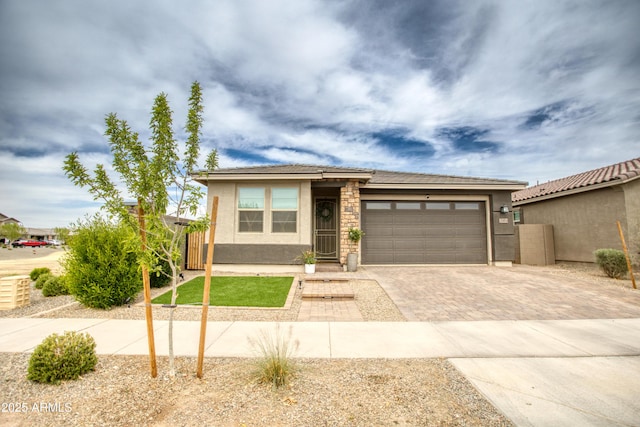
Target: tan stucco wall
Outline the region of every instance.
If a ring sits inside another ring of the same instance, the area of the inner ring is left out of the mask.
[[[223,244],[311,244],[312,236],[311,191],[311,181],[263,181],[257,182],[243,181],[241,182],[227,182],[223,183],[209,182],[208,189],[207,212],[210,214],[214,196],[218,196],[218,213],[216,229],[215,242]],[[270,196],[270,190],[274,187],[299,187],[298,233],[271,233]],[[267,190],[265,194],[264,231],[260,233],[238,233],[237,195],[239,186],[252,187],[265,187]],[[204,241],[209,241],[207,235]]]
[[[627,229],[623,230],[625,233],[625,240],[629,250],[632,259],[635,265],[640,265],[640,179],[637,179],[622,186],[623,188],[625,198],[627,222]]]
[[[575,194],[520,206],[522,214],[521,220],[523,224],[551,224],[554,228],[554,236],[556,260],[563,261],[595,262],[593,252],[600,248],[611,248],[622,249],[616,223],[618,219],[626,229],[627,217],[627,210],[625,206],[625,192],[618,186]]]

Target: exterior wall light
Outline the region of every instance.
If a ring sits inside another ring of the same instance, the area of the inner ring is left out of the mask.
[[[500,213],[503,214],[508,214],[509,212],[509,207],[506,205],[502,205],[500,208]]]

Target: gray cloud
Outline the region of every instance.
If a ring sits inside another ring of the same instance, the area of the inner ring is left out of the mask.
[[[69,222],[96,206],[82,189],[73,188],[60,171],[63,155],[76,149],[89,164],[110,163],[104,134],[104,115],[115,111],[146,139],[152,99],[162,90],[169,95],[177,134],[182,136],[190,82],[198,79],[204,87],[205,119],[203,146],[220,148],[222,166],[272,162],[328,163],[416,171],[544,181],[638,156],[640,151],[638,110],[640,103],[640,40],[637,36],[640,3],[633,1],[466,1],[278,0],[267,2],[252,0],[194,0],[178,5],[170,1],[72,1],[0,2],[0,160],[4,213],[34,225],[47,226],[55,220],[31,209],[35,202],[51,208],[58,224]],[[12,196],[5,189],[16,186],[21,190]]]

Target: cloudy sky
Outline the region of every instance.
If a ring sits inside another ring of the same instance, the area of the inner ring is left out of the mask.
[[[188,0],[182,1],[0,0],[0,213],[17,218],[30,227],[64,226],[98,207],[85,190],[73,186],[60,169],[65,155],[78,150],[84,165],[111,164],[104,126],[104,115],[114,111],[146,139],[152,101],[160,91],[169,95],[177,134],[182,136],[190,84],[197,79],[204,88],[205,110],[203,157],[213,146],[219,149],[221,167],[282,163],[322,164],[520,180],[535,184],[640,156],[640,2],[633,0],[494,0],[404,0]]]

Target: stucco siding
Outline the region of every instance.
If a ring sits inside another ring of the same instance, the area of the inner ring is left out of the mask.
[[[241,182],[209,182],[208,189],[207,212],[211,213],[211,206],[215,195],[219,197],[215,242],[221,244],[247,244],[310,245],[312,236],[311,195],[311,188],[310,181],[268,181],[250,182],[245,181]],[[299,194],[297,224],[297,231],[293,233],[274,233],[271,229],[271,214],[269,198],[271,189],[279,187],[295,187],[299,189]],[[238,224],[237,193],[240,186],[251,187],[265,187],[265,194],[264,225],[263,232],[258,233],[240,232]],[[209,241],[207,235],[204,241]]]
[[[628,246],[632,259],[636,265],[640,264],[640,178],[622,185],[623,188],[626,206],[627,226],[625,231],[625,240]]]
[[[522,215],[521,220],[523,224],[550,224],[554,226],[555,253],[558,261],[594,262],[593,252],[600,248],[620,248],[620,242],[615,221],[620,220],[622,224],[626,226],[625,194],[620,187],[613,187],[566,196],[528,204],[521,206]]]

